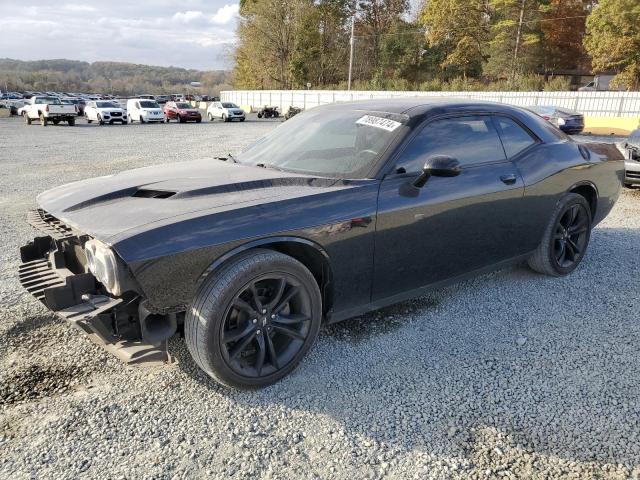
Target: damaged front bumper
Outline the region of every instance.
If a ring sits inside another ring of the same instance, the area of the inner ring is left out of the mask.
[[[150,313],[136,294],[119,298],[109,295],[83,265],[84,257],[82,249],[83,239],[60,221],[38,209],[27,216],[29,223],[49,235],[36,238],[20,249],[22,264],[19,268],[19,279],[24,288],[47,307],[72,325],[85,333],[88,337],[127,364],[166,362],[171,360],[167,348],[167,340],[177,329],[176,316],[161,316]]]

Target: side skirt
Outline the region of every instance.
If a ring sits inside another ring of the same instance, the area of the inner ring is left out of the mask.
[[[377,300],[368,304],[337,312],[330,312],[325,319],[328,324],[335,323],[398,303],[414,298],[419,297],[435,290],[485,274],[489,273],[522,263],[534,253],[530,252],[486,267],[485,267],[454,277],[437,282],[405,292],[400,293],[392,296]]]

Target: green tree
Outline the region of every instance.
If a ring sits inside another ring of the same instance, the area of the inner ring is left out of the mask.
[[[619,72],[614,79],[615,85],[636,89],[640,86],[640,0],[600,0],[599,5],[589,16],[587,20],[587,33],[584,40],[584,44],[592,59],[593,68],[595,71],[614,70]]]
[[[491,31],[489,45],[489,59],[484,71],[488,76],[496,78],[513,78],[518,75],[523,75],[541,69],[543,62],[543,35],[540,22],[547,0],[488,0],[491,14]]]
[[[426,38],[430,47],[442,49],[447,53],[440,63],[442,69],[449,72],[449,76],[461,75],[466,78],[468,76],[479,76],[482,71],[482,64],[486,60],[485,51],[485,44],[488,32],[488,13],[485,0],[470,0],[464,3],[457,0],[429,0],[425,5],[419,16],[420,21],[426,30]]]

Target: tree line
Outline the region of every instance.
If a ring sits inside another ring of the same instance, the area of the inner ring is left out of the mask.
[[[425,0],[417,12],[411,12],[409,0],[241,0],[233,83],[234,87],[248,89],[280,89],[303,88],[309,83],[315,88],[345,88],[348,75],[351,23],[354,19],[354,36],[353,89],[469,90],[474,89],[547,90],[565,90],[570,88],[568,77],[557,74],[608,72],[617,73],[613,85],[637,90],[640,80],[640,0]]]
[[[0,90],[17,91],[52,91],[106,93],[127,96],[145,93],[184,93],[191,82],[201,82],[201,87],[197,90],[210,95],[217,95],[219,91],[230,88],[229,71],[203,71],[172,67],[163,67],[117,62],[96,62],[92,63],[70,60],[50,60],[24,61],[8,59],[0,59]]]

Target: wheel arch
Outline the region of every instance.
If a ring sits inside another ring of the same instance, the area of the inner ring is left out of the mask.
[[[575,193],[580,195],[584,197],[587,201],[590,207],[591,215],[595,221],[597,211],[598,203],[598,191],[596,186],[592,182],[586,181],[582,181],[572,186],[566,193]]]
[[[294,258],[302,263],[313,274],[321,293],[323,308],[323,314],[327,314],[333,306],[333,275],[329,256],[323,247],[312,241],[304,238],[291,236],[280,236],[260,239],[246,243],[236,247],[214,260],[201,275],[198,280],[199,285],[213,273],[219,270],[225,265],[232,261],[240,254],[249,250],[258,248],[274,250]]]

